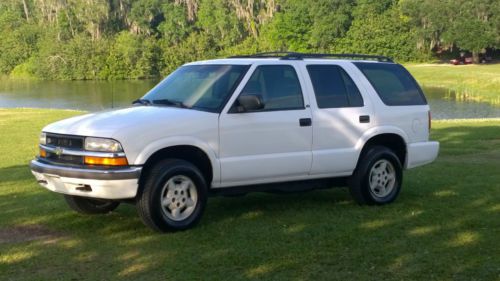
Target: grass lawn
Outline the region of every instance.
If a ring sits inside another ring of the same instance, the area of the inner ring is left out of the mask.
[[[419,64],[415,65],[404,65],[408,69],[421,85],[433,87],[444,87],[455,91],[457,95],[457,99],[487,102],[496,105],[500,105],[500,64],[470,65],[432,64]]]
[[[395,203],[381,207],[355,205],[345,188],[285,195],[255,194],[233,198],[211,198],[201,223],[192,230],[161,235],[152,232],[139,221],[133,206],[124,204],[111,214],[100,216],[83,216],[70,211],[61,197],[38,186],[28,169],[28,162],[36,153],[37,138],[40,130],[47,123],[77,114],[73,111],[21,109],[0,110],[0,280],[314,280],[500,280],[500,120],[434,121],[432,137],[441,142],[442,149],[438,160],[433,164],[405,172],[403,192]],[[39,236],[36,240],[27,241],[31,236]]]

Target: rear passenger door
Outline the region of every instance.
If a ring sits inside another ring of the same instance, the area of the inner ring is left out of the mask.
[[[313,140],[312,149],[313,161],[311,171],[311,175],[328,175],[337,176],[350,175],[355,168],[359,151],[356,146],[361,137],[372,125],[372,109],[368,97],[364,96],[361,85],[355,82],[359,79],[352,79],[356,72],[352,70],[352,64],[314,63],[305,63],[305,70],[309,89],[313,121]]]

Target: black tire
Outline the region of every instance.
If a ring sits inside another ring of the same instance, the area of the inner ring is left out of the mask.
[[[76,196],[68,195],[64,195],[65,200],[70,208],[79,213],[84,214],[105,214],[110,212],[116,209],[120,204],[120,202],[102,199],[96,199]]]
[[[205,179],[197,167],[186,161],[178,159],[169,159],[161,161],[154,165],[148,173],[139,193],[136,200],[136,207],[139,215],[144,224],[156,231],[161,232],[184,230],[192,227],[198,223],[203,213],[207,200],[207,187]],[[179,177],[187,180],[192,191],[188,193],[192,194],[183,196],[191,196],[196,192],[196,200],[189,201],[193,203],[191,212],[187,212],[188,208],[186,204],[179,207],[180,200],[188,198],[179,197],[176,203],[181,212],[186,212],[187,217],[176,220],[172,218],[174,212],[169,209],[170,205],[166,206],[162,205],[162,200],[172,200],[165,192],[169,193],[169,182],[174,181]]]
[[[394,152],[386,147],[382,146],[371,146],[360,158],[357,167],[349,181],[350,192],[353,198],[358,204],[379,205],[387,204],[393,202],[397,197],[401,189],[403,177],[401,162]],[[370,179],[376,186],[373,190],[370,186]],[[389,187],[387,191],[386,186]]]

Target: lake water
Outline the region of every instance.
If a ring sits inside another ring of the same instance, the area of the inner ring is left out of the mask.
[[[0,107],[22,107],[45,108],[74,109],[92,111],[97,111],[110,108],[123,107],[130,105],[132,101],[142,96],[158,82],[153,80],[135,80],[113,81],[24,81],[0,80]]]
[[[46,108],[73,109],[96,111],[112,108],[126,107],[134,100],[142,96],[159,81],[152,80],[101,81],[16,81],[8,80],[0,80],[0,107],[8,108],[21,107]],[[489,104],[469,101],[457,101],[453,92],[440,88],[423,88],[429,102],[434,119],[483,118],[500,117],[500,106],[494,106]]]

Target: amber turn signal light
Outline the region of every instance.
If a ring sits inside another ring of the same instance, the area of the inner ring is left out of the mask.
[[[124,166],[128,165],[128,160],[124,157],[109,158],[101,157],[85,156],[84,159],[84,163],[87,165],[96,165],[117,166]]]
[[[44,149],[40,149],[39,154],[40,157],[42,158],[46,158],[47,155],[45,150]]]

